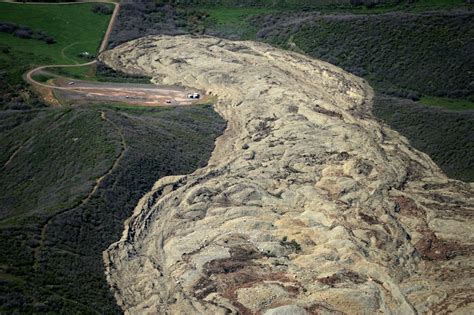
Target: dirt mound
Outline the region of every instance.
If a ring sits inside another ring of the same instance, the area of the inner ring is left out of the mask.
[[[471,185],[447,179],[428,156],[411,148],[405,138],[376,121],[370,113],[372,91],[366,82],[330,64],[254,42],[234,42],[208,37],[174,37],[159,36],[139,39],[125,44],[103,54],[102,60],[119,71],[152,76],[157,84],[190,86],[220,96],[215,108],[229,122],[226,131],[219,139],[209,165],[189,175],[163,178],[142,198],[133,215],[126,223],[123,238],[104,252],[108,280],[121,307],[128,313],[240,313],[289,314],[322,313],[399,313],[467,311],[473,307],[473,230],[474,190]]]

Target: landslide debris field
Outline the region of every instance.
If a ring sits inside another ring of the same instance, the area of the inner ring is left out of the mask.
[[[428,154],[450,178],[474,181],[474,121],[472,80],[474,31],[471,5],[461,0],[398,2],[317,1],[307,0],[266,1],[228,0],[217,5],[214,0],[177,1],[123,0],[110,39],[110,48],[149,34],[206,34],[224,38],[257,40],[330,62],[367,79],[374,88],[374,97],[361,112],[358,101],[369,89],[365,83],[328,65],[326,74],[306,74],[301,84],[300,65],[281,73],[259,97],[247,91],[263,87],[263,74],[302,57],[278,51],[275,56],[287,56],[279,61],[260,55],[265,67],[250,66],[245,83],[250,89],[235,90],[237,72],[223,73],[230,61],[232,67],[246,66],[245,54],[270,49],[258,44],[217,44],[215,39],[193,39],[179,44],[195,50],[193,56],[212,50],[203,60],[213,61],[215,49],[221,49],[226,59],[213,62],[214,71],[188,60],[165,54],[162,65],[150,59],[153,69],[132,66],[131,54],[147,60],[146,54],[162,47],[154,39],[137,42],[140,52],[132,44],[122,63],[105,58],[116,70],[101,62],[73,68],[49,68],[33,76],[40,83],[98,82],[114,87],[161,82],[190,84],[185,91],[197,88],[223,94],[217,110],[230,122],[226,134],[219,141],[210,166],[190,176],[163,179],[138,206],[129,236],[136,231],[137,252],[120,242],[107,253],[110,283],[124,272],[115,289],[118,305],[106,281],[102,252],[121,237],[124,220],[130,216],[141,197],[163,176],[188,174],[206,165],[214,146],[214,139],[222,133],[226,122],[208,105],[166,109],[137,106],[134,90],[110,99],[110,95],[93,104],[71,91],[55,91],[45,97],[58,99],[57,108],[48,107],[22,76],[39,65],[88,63],[97,55],[114,5],[103,3],[79,3],[60,5],[0,3],[0,260],[0,313],[122,313],[121,306],[133,311],[151,303],[162,309],[225,308],[247,311],[281,306],[276,302],[302,297],[300,305],[283,307],[280,311],[318,313],[345,308],[384,309],[431,309],[435,313],[472,310],[472,268],[467,267],[472,246],[472,187],[443,177],[438,168],[380,122],[384,121],[407,137],[413,146]],[[130,279],[126,267],[135,273],[137,253],[147,250],[156,277]],[[277,90],[293,84],[290,92],[271,96],[269,100],[290,100],[269,105],[264,96]],[[311,75],[316,78],[307,94],[295,99]],[[153,233],[166,216],[173,217],[160,235]],[[146,286],[151,280],[166,284],[160,292]],[[171,196],[177,196],[176,215],[170,211]],[[139,291],[137,297],[122,288],[127,284]],[[305,98],[316,95],[321,102],[307,103]],[[179,242],[189,229],[192,241]],[[318,266],[312,277],[301,271]],[[126,252],[130,254],[122,263],[116,258]],[[349,96],[343,96],[347,85],[354,88]],[[220,232],[222,239],[202,237]],[[218,304],[211,306],[202,300],[205,296]],[[178,232],[174,237],[165,232],[176,227]],[[196,300],[186,305],[191,291]],[[391,145],[398,149],[384,156]],[[350,109],[339,107],[350,103],[356,107]],[[335,87],[332,94],[320,90]],[[364,132],[373,137],[359,139]],[[157,248],[163,250],[155,261]],[[256,105],[247,101],[258,98]]]
[[[209,165],[189,175],[161,178],[140,202],[126,224],[121,240],[110,246],[104,256],[107,278],[119,304],[126,313],[134,314],[147,312],[193,314],[283,312],[295,314],[330,312],[353,314],[393,313],[408,314],[455,311],[466,313],[473,309],[474,189],[472,185],[448,179],[428,156],[410,147],[406,139],[379,122],[370,113],[374,93],[365,81],[324,62],[255,42],[234,42],[210,37],[163,36],[142,38],[119,46],[100,57],[115,70],[152,76],[155,83],[193,85],[220,95],[215,109],[229,122],[226,131],[217,141]]]
[[[373,107],[375,115],[408,138],[416,148],[430,155],[434,160],[450,177],[467,181],[474,181],[474,90],[473,82],[474,60],[471,56],[474,49],[474,14],[469,5],[461,1],[416,1],[410,4],[402,2],[398,5],[377,6],[369,9],[363,6],[350,7],[343,3],[322,2],[316,8],[307,2],[287,2],[260,6],[243,1],[231,1],[224,5],[214,7],[212,1],[199,0],[193,6],[179,5],[158,5],[150,0],[123,4],[115,28],[111,35],[111,47],[132,39],[151,34],[206,34],[235,40],[247,39],[267,42],[274,46],[296,51],[331,63],[368,80],[377,95]],[[445,109],[465,110],[464,112],[446,111]],[[413,106],[414,102],[424,106]]]

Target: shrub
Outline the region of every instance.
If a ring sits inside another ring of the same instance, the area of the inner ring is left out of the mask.
[[[108,15],[112,14],[113,10],[112,8],[106,5],[102,4],[97,4],[93,6],[91,10],[95,13],[104,15]]]
[[[293,252],[297,252],[301,251],[301,247],[299,243],[295,240],[288,241],[288,239],[285,235],[280,242],[280,245],[286,248],[288,248],[292,250]]]
[[[16,24],[7,22],[0,22],[0,32],[9,33],[13,33],[17,28]]]
[[[27,39],[31,39],[33,35],[30,31],[22,29],[16,29],[18,30],[14,31],[13,35],[20,38]]]
[[[43,41],[47,44],[52,44],[57,43],[55,39],[42,31],[34,31],[27,26],[18,25],[13,23],[5,22],[0,22],[0,32],[11,34],[14,36],[25,39],[35,39]],[[10,51],[6,51],[3,48],[3,52],[7,53]]]
[[[56,40],[53,38],[49,36],[48,36],[44,38],[45,43],[49,45],[49,44],[53,44],[56,43]]]

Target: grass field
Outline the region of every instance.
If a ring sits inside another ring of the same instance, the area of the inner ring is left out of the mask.
[[[237,8],[215,7],[205,7],[200,9],[206,12],[209,16],[208,20],[206,21],[208,26],[211,26],[211,28],[219,30],[220,33],[224,33],[228,37],[242,39],[253,39],[257,30],[258,29],[248,24],[247,19],[250,16],[261,14],[269,14],[278,12],[280,10],[269,7],[247,7]]]
[[[11,85],[21,83],[21,75],[35,65],[52,64],[70,64],[86,62],[88,60],[77,55],[85,51],[95,54],[99,47],[111,15],[102,15],[91,12],[93,3],[71,4],[65,5],[43,4],[22,4],[0,3],[0,21],[10,22],[25,25],[36,31],[44,31],[58,42],[49,45],[42,41],[31,39],[22,39],[6,33],[0,33],[0,69],[7,72],[7,80]]]
[[[474,110],[474,102],[466,100],[451,99],[449,98],[434,97],[424,96],[426,97],[421,97],[420,102],[420,103],[424,105],[442,108],[452,110]]]
[[[28,26],[35,30],[41,30],[52,36],[56,39],[57,43],[50,45],[46,45],[34,40],[26,40],[3,34],[0,43],[7,44],[13,48],[29,52],[34,51],[36,54],[50,58],[56,63],[66,64],[68,63],[83,62],[85,59],[78,57],[78,53],[85,51],[95,53],[99,47],[108,24],[110,16],[93,13],[91,10],[93,3],[72,4],[66,5],[34,4],[20,4],[0,3],[0,21],[6,21]]]

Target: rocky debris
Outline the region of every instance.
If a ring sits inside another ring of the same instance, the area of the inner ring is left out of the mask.
[[[126,313],[215,314],[233,313],[294,314],[450,313],[468,314],[474,307],[473,254],[474,235],[473,230],[474,190],[472,185],[448,179],[428,156],[411,148],[406,139],[374,119],[371,113],[372,90],[365,81],[324,62],[255,42],[235,42],[209,37],[177,37],[158,36],[143,38],[124,44],[101,55],[102,60],[115,69],[132,74],[154,76],[154,83],[185,86],[210,91],[220,98],[214,108],[229,122],[225,133],[219,138],[208,166],[189,175],[162,178],[138,204],[133,215],[126,223],[122,239],[104,251],[107,278],[119,304]]]

